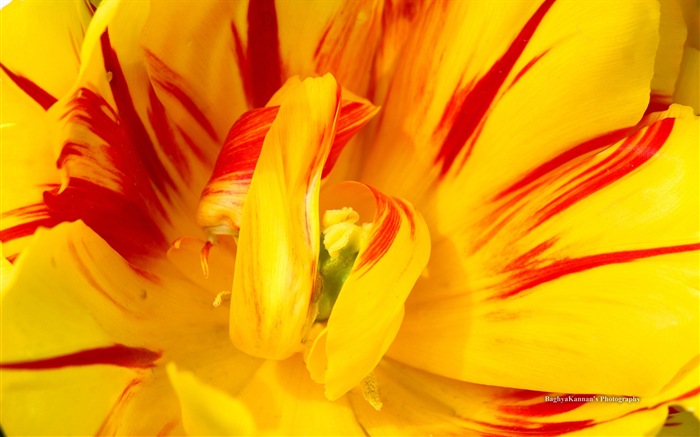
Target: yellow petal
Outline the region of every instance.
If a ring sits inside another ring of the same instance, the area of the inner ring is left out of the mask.
[[[76,77],[80,64],[80,50],[85,32],[94,10],[88,2],[77,0],[50,2],[27,0],[29,1],[14,1],[3,7],[0,12],[2,23],[1,60],[3,82],[8,81],[18,85],[40,108],[47,109],[68,91]],[[4,100],[2,104],[6,105],[9,101]],[[8,117],[3,110],[3,118]],[[3,100],[5,95],[3,83]]]
[[[310,367],[325,368],[325,374],[321,377],[318,371],[314,371],[315,379],[325,383],[327,397],[332,400],[337,399],[362,381],[372,370],[384,354],[394,338],[403,318],[404,303],[416,280],[423,270],[430,256],[430,238],[427,227],[419,213],[408,203],[400,199],[388,196],[368,186],[357,183],[348,182],[335,185],[323,192],[322,210],[335,210],[350,205],[360,214],[360,221],[373,223],[366,247],[361,249],[345,282],[329,318],[325,336],[306,359]]]
[[[445,234],[461,226],[471,207],[479,206],[486,192],[497,189],[540,163],[577,144],[602,134],[636,124],[646,108],[658,36],[658,3],[651,1],[547,2],[450,2],[445,5],[433,4],[417,25],[400,61],[386,101],[379,131],[361,180],[382,190],[411,200],[425,215],[430,228]],[[423,197],[432,198],[434,183],[439,183],[440,208],[424,208]]]
[[[289,436],[295,435],[304,436],[354,436],[363,435],[363,430],[355,418],[346,397],[330,403],[325,397],[322,387],[311,380],[300,356],[296,355],[284,361],[266,361],[251,378],[236,398],[245,403],[259,428],[258,434],[276,436],[282,435]]]
[[[651,97],[647,111],[650,112],[666,110],[673,101],[673,97],[680,71],[681,60],[683,56],[683,49],[687,32],[680,0],[660,1],[660,16],[659,31],[660,39],[655,61],[654,74],[651,84]]]
[[[662,437],[687,436],[691,436],[700,434],[700,423],[693,413],[688,411],[671,411],[664,426],[657,436]]]
[[[191,436],[217,436],[240,435],[251,435],[255,428],[255,424],[251,415],[244,404],[220,390],[201,382],[192,373],[178,370],[174,364],[170,363],[167,367],[167,372],[174,389],[179,399],[182,412],[182,419],[185,431]]]
[[[700,114],[700,92],[697,85],[700,81],[700,49],[686,46],[683,55],[680,72],[673,97],[674,102],[692,107],[696,115]]]
[[[0,384],[0,391],[2,402],[2,430],[7,435],[104,435],[102,425],[108,418],[114,406],[122,396],[127,396],[132,389],[139,384],[141,377],[139,373],[122,367],[97,365],[93,366],[74,366],[57,369],[36,371],[2,369],[2,380]]]
[[[408,301],[405,322],[389,353],[393,357],[420,368],[457,379],[489,384],[549,391],[651,394],[659,390],[699,352],[698,283],[699,218],[698,153],[698,119],[685,110],[681,118],[665,118],[600,151],[542,167],[514,186],[512,191],[482,209],[491,211],[435,245],[427,279],[420,281]],[[512,372],[512,362],[518,362],[518,372]]]
[[[151,265],[152,271],[145,271],[125,261],[98,236],[80,222],[56,226],[50,230],[40,230],[14,267],[11,278],[2,290],[1,347],[3,381],[7,370],[21,374],[24,382],[36,379],[47,391],[37,391],[30,396],[52,399],[51,391],[70,392],[62,383],[46,384],[38,373],[51,372],[59,367],[105,365],[150,375],[131,387],[125,395],[110,397],[111,413],[101,415],[103,433],[119,435],[155,435],[168,432],[177,433],[181,426],[179,408],[158,358],[162,356],[177,362],[182,369],[194,371],[208,383],[215,381],[224,390],[239,390],[260,363],[234,349],[228,335],[228,310],[211,306],[219,289],[215,283],[209,289],[183,275],[169,263]],[[104,392],[97,390],[104,383],[102,374],[77,374],[96,396],[110,395],[111,385],[105,385]],[[47,414],[45,409],[30,410],[23,407],[27,412],[16,419],[24,423],[25,414]],[[159,404],[157,411],[145,416],[143,410]],[[75,430],[82,430],[83,422],[77,421]],[[36,403],[51,408],[51,402]],[[215,266],[219,255],[214,253]],[[125,390],[122,383],[119,393]],[[57,394],[58,403],[63,398]]]
[[[55,140],[57,164],[62,176],[62,187],[45,192],[44,203],[55,222],[82,219],[122,254],[132,260],[164,255],[170,242],[183,235],[203,235],[190,214],[198,199],[198,192],[208,176],[199,151],[192,148],[189,137],[181,132],[154,90],[145,65],[146,53],[140,49],[140,28],[144,25],[149,11],[147,3],[122,2],[116,1],[102,4],[93,19],[85,37],[80,74],[74,88],[52,108],[52,114],[62,125]]]
[[[51,117],[45,113],[69,88],[77,77],[80,59],[80,47],[85,29],[90,21],[91,14],[88,4],[82,1],[67,1],[63,2],[15,1],[2,8],[0,15],[3,24],[0,53],[2,101],[3,109],[0,114],[0,136],[1,148],[2,220],[0,239],[6,244],[5,255],[13,261],[27,243],[26,236],[31,235],[38,226],[52,226],[56,224],[43,202],[43,192],[58,185],[60,179],[55,167],[56,156],[50,143],[52,131]]]
[[[298,350],[303,337],[315,315],[311,313],[311,299],[314,288],[319,247],[318,196],[322,169],[331,149],[340,102],[340,87],[331,75],[322,78],[306,80],[292,90],[282,103],[277,116],[265,139],[250,186],[243,210],[231,300],[230,333],[233,342],[240,349],[250,354],[267,358],[285,358]]]
[[[377,411],[366,402],[358,389],[350,393],[349,398],[358,420],[369,435],[375,436],[408,435],[485,435],[501,437],[579,435],[606,436],[629,436],[654,435],[662,427],[667,411],[667,405],[689,394],[680,386],[670,387],[658,396],[644,397],[629,395],[602,395],[589,392],[585,394],[537,392],[464,383],[433,375],[388,360],[381,363],[374,372],[379,395],[383,404],[381,411]],[[697,381],[697,368],[694,373],[686,375],[687,379]]]

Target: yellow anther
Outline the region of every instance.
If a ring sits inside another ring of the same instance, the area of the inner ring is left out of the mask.
[[[329,210],[325,211],[322,222],[323,228],[328,228],[335,224],[344,223],[355,224],[359,219],[359,214],[349,207],[343,207],[342,209],[336,210]]]
[[[347,247],[355,248],[354,252],[358,252],[363,235],[363,228],[355,224],[359,219],[359,215],[351,208],[345,207],[339,210],[328,210],[324,213],[323,220],[323,228],[322,232],[324,236],[323,243],[331,258],[334,259],[338,257],[341,250]]]
[[[231,297],[231,291],[223,291],[219,293],[218,293],[213,303],[211,304],[215,307],[219,307],[222,304],[224,300],[229,301]]]
[[[380,399],[379,394],[379,389],[376,381],[371,372],[362,380],[360,385],[364,399],[376,410],[379,411],[383,405]]]

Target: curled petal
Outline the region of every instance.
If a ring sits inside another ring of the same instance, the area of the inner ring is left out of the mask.
[[[327,324],[327,328],[317,339],[307,357],[307,364],[314,378],[326,385],[326,396],[330,399],[336,399],[358,384],[372,371],[391,344],[403,318],[404,303],[416,280],[423,270],[430,255],[430,238],[427,227],[419,213],[407,202],[384,194],[373,188],[359,183],[347,182],[334,185],[322,193],[323,209],[337,209],[349,205],[359,212],[361,220],[373,223],[367,246],[361,249],[336,301]]]
[[[197,222],[202,227],[209,228],[209,232],[219,234],[235,234],[239,230],[243,205],[265,138],[278,114],[280,101],[299,83],[299,78],[293,77],[272,98],[266,107],[249,111],[243,114],[232,126],[217,160],[209,182],[203,190],[197,212]],[[361,128],[376,114],[379,109],[366,100],[344,90],[334,138],[328,157],[323,165],[322,179],[327,178],[340,154],[351,138]]]
[[[318,195],[322,170],[332,146],[340,103],[341,89],[333,77],[328,75],[321,78],[305,80],[291,91],[282,103],[277,116],[266,136],[249,188],[242,214],[231,302],[230,333],[232,341],[241,351],[266,358],[284,358],[297,351],[310,322],[314,316],[311,312],[311,300],[316,278],[316,266],[319,250]]]

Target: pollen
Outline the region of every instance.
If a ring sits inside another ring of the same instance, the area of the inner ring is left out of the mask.
[[[376,380],[371,373],[362,380],[360,385],[364,399],[376,410],[379,411],[383,405],[380,399],[378,386]]]
[[[359,252],[366,240],[367,224],[361,226],[355,225],[359,220],[359,214],[349,207],[345,207],[339,210],[327,210],[324,214],[322,222],[323,226],[323,243],[326,250],[332,259],[336,259],[342,250],[347,248],[356,249],[355,252]]]

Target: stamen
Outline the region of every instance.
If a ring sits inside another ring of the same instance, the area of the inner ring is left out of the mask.
[[[208,279],[209,273],[208,259],[210,250],[213,244],[209,239],[204,245],[201,250],[200,261],[203,274],[205,279]],[[217,306],[219,305],[214,305]]]
[[[211,304],[215,307],[219,307],[222,304],[224,300],[229,301],[232,293],[231,291],[221,291],[223,292],[219,292],[215,298],[214,302]]]
[[[370,372],[361,382],[360,385],[364,399],[376,410],[379,411],[383,405],[380,399],[378,386],[376,380]]]

